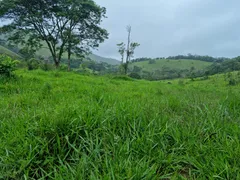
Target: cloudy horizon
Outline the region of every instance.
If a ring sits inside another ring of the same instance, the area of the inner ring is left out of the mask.
[[[98,51],[94,51],[97,55],[119,59],[116,44],[126,40],[127,35],[126,28],[127,24],[132,26],[132,40],[141,44],[141,46],[136,50],[135,57],[164,57],[176,55],[192,53],[190,54],[208,55],[216,57],[235,57],[240,55],[240,35],[238,32],[240,28],[238,24],[240,21],[240,13],[238,9],[240,1],[234,0],[230,0],[227,2],[224,0],[212,0],[210,3],[209,0],[147,0],[130,0],[115,1],[109,0],[95,0],[97,4],[107,8],[107,14],[108,18],[103,20],[102,27],[107,29],[110,34],[108,40],[101,44]]]

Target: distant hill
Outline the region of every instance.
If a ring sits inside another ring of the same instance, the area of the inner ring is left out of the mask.
[[[90,54],[92,55],[89,55],[89,59],[90,57],[93,61],[100,62],[104,62],[112,65],[116,65],[120,64],[120,61],[119,61],[115,59],[102,57],[94,54]],[[0,54],[4,54],[14,57],[20,58],[21,56],[18,54],[0,45]],[[47,48],[43,48],[39,50],[36,54],[39,56],[47,57],[51,57],[51,55],[48,49]],[[63,54],[63,58],[67,58],[67,54]],[[73,58],[74,60],[74,55]]]
[[[133,61],[130,65],[130,71],[132,72],[131,76],[140,78],[139,77],[139,76],[144,79],[153,80],[174,79],[174,78],[189,77],[193,78],[203,76],[208,67],[209,67],[214,63],[199,60],[183,59],[175,60],[177,59],[150,59],[146,61],[134,62]]]
[[[21,58],[21,56],[14,52],[8,49],[3,46],[0,45],[0,54],[5,54],[14,58]]]
[[[92,54],[88,56],[93,60],[97,62],[105,62],[112,65],[116,65],[120,64],[120,61],[119,61],[115,59],[102,57],[94,54]]]
[[[91,54],[90,56],[89,54],[89,59],[90,57],[93,61],[100,62],[104,62],[112,65],[116,65],[120,64],[120,61],[119,61],[115,59],[103,57],[93,54]],[[48,49],[47,48],[44,48],[40,49],[37,53],[37,55],[48,57],[52,56],[51,55]],[[65,59],[67,59],[67,55],[65,52],[63,55],[64,60]],[[73,59],[78,59],[74,56],[72,56]]]
[[[162,70],[162,68],[176,69],[181,70],[194,68],[196,70],[202,70],[211,65],[213,63],[209,62],[197,60],[193,60],[183,59],[178,60],[162,59],[158,59],[153,63],[148,62],[150,61],[135,62],[131,64],[132,69],[135,66],[140,67],[145,71],[153,72],[156,70]]]

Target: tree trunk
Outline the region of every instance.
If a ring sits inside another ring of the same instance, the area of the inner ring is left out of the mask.
[[[55,65],[56,69],[59,69],[60,63],[59,61],[55,61]]]
[[[71,71],[71,51],[72,50],[68,49],[68,71]]]
[[[56,55],[52,53],[52,57],[55,65],[55,68],[58,69],[60,64],[58,60]]]
[[[131,34],[131,26],[128,26],[127,28],[128,34],[127,49],[126,61],[125,68],[125,74],[127,74],[128,66],[130,55],[130,48]]]
[[[123,63],[124,71],[125,75],[127,75],[128,65],[127,61],[124,65]]]

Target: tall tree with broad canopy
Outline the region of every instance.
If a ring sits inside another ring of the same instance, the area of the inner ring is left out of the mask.
[[[68,65],[70,71],[71,55],[73,54],[82,56],[90,52],[91,48],[96,48],[109,36],[106,30],[100,27],[103,17],[105,19],[106,9],[97,5],[93,0],[2,0],[0,3],[0,20],[7,20],[11,23],[2,27],[0,32],[10,33],[9,41],[29,47],[36,50],[46,45],[51,53],[51,55],[57,69],[59,66],[64,52],[67,52],[68,56]]]

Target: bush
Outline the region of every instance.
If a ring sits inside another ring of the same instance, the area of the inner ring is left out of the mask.
[[[133,81],[133,79],[128,76],[124,75],[116,75],[118,76],[114,76],[113,79],[118,80],[131,81]]]
[[[238,84],[237,80],[233,78],[230,78],[228,83],[230,86],[234,86]]]
[[[59,70],[64,71],[68,71],[68,66],[64,64],[61,64],[59,68]]]
[[[148,64],[156,64],[156,60],[152,59],[150,60],[149,60]]]
[[[0,55],[0,75],[6,76],[8,77],[12,76],[14,70],[16,70],[16,67],[19,62],[20,61],[14,60],[10,57],[5,55]]]
[[[41,61],[38,60],[34,58],[30,58],[32,59],[27,60],[27,64],[28,70],[35,70],[41,67]]]
[[[56,69],[55,68],[53,65],[45,62],[44,64],[43,62],[40,66],[41,69],[45,71],[48,71]]]
[[[237,85],[238,83],[239,85],[239,81],[237,77],[233,75],[235,74],[232,73],[230,72],[226,75],[225,80],[228,81],[228,85],[233,86]]]
[[[179,79],[178,84],[180,85],[184,85],[184,80],[183,79]]]
[[[141,79],[141,76],[137,73],[133,72],[129,74],[129,77],[136,79]]]
[[[55,69],[53,65],[49,63],[42,61],[44,60],[40,60],[33,58],[26,60],[26,62],[28,70],[32,70],[41,69],[45,71],[47,71]]]

